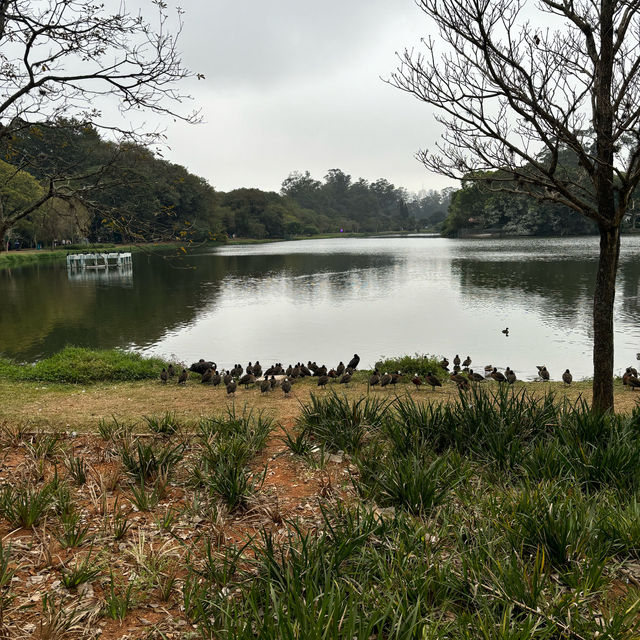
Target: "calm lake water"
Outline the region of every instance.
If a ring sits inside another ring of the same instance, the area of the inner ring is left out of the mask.
[[[0,354],[22,360],[33,360],[56,351],[67,344],[103,348],[121,347],[147,354],[170,356],[189,363],[202,357],[215,360],[221,367],[258,360],[264,365],[312,360],[332,366],[358,352],[364,366],[371,366],[381,356],[420,352],[453,357],[470,355],[477,370],[488,364],[512,367],[522,379],[534,378],[536,364],[546,364],[556,380],[568,366],[577,378],[591,376],[591,304],[598,249],[598,238],[545,239],[453,240],[430,237],[331,239],[227,247],[202,251],[179,264],[144,254],[135,254],[132,273],[68,275],[64,262],[0,271]],[[623,238],[616,304],[616,371],[636,362],[636,353],[640,351],[640,236]],[[508,338],[500,331],[509,326]]]

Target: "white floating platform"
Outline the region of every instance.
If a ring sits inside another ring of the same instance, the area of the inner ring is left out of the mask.
[[[66,259],[68,269],[73,270],[89,270],[117,268],[132,268],[132,257],[131,253],[123,253],[115,252],[113,253],[68,254]]]

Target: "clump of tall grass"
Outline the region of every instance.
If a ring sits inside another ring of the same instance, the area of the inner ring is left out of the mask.
[[[310,402],[302,405],[300,415],[297,419],[298,428],[305,431],[316,441],[323,445],[327,449],[334,452],[340,450],[350,453],[354,453],[362,447],[367,430],[380,427],[389,407],[390,401],[385,399],[368,395],[352,400],[333,391],[329,394],[321,396],[310,394]]]
[[[0,490],[0,515],[6,519],[12,526],[29,528],[37,524],[53,505],[55,498],[55,489],[51,482],[46,484],[39,489],[26,482],[21,482],[11,485],[4,485]]]
[[[101,438],[106,441],[113,442],[120,440],[125,440],[129,438],[133,432],[134,425],[124,420],[120,420],[114,415],[112,415],[111,419],[101,418],[98,423],[98,432]]]
[[[0,377],[10,380],[84,384],[103,381],[131,381],[157,378],[161,369],[168,365],[163,360],[155,358],[146,358],[138,354],[117,350],[94,350],[77,347],[66,347],[54,355],[31,364],[10,362],[6,360],[0,361]]]
[[[452,490],[464,480],[467,468],[461,462],[460,457],[452,453],[436,458],[427,451],[421,450],[400,454],[393,450],[385,452],[380,449],[366,449],[355,459],[359,473],[353,480],[355,488],[363,498],[374,501],[381,506],[391,506],[404,509],[416,515],[425,515],[438,506],[444,503]]]
[[[159,444],[152,441],[144,441],[138,438],[131,441],[123,441],[119,451],[122,462],[126,470],[136,481],[140,485],[156,479],[160,474],[164,474],[168,477],[173,473],[175,466],[183,457],[185,446],[183,442],[173,445],[169,443]]]
[[[164,436],[174,435],[179,431],[182,426],[182,424],[173,412],[166,412],[160,416],[143,416],[143,418],[151,432]]]
[[[228,409],[224,415],[201,419],[198,425],[199,436],[206,446],[219,442],[228,442],[233,440],[244,443],[249,456],[255,455],[263,448],[275,425],[274,420],[262,411],[256,412],[252,409],[243,408],[241,414],[234,406]]]

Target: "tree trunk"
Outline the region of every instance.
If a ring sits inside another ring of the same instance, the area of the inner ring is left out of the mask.
[[[594,298],[594,340],[593,359],[594,369],[592,410],[601,412],[613,409],[614,328],[613,321],[616,279],[620,247],[620,229],[600,226],[600,251]]]

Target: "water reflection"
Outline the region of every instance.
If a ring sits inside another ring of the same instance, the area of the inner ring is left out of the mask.
[[[262,362],[310,359],[333,363],[359,352],[364,365],[370,365],[382,354],[423,352],[471,355],[476,364],[510,365],[523,378],[534,376],[535,364],[546,363],[556,378],[569,366],[577,377],[589,375],[591,368],[591,303],[598,248],[597,239],[451,240],[436,238],[388,238],[380,239],[344,239],[227,247],[214,251],[204,251],[178,264],[152,255],[135,254],[133,271],[85,272],[68,274],[63,263],[0,271],[0,353],[20,359],[34,359],[69,344],[106,348],[125,347],[148,353],[173,354],[186,361],[206,356],[223,365],[259,358]],[[640,304],[640,238],[624,238],[616,311],[617,368],[623,368],[640,350],[640,330],[635,326]],[[500,332],[506,325],[511,328],[509,339]]]
[[[116,284],[130,288],[133,287],[133,269],[132,265],[123,265],[117,268],[103,269],[74,269],[67,265],[67,277],[70,282],[76,282],[110,284]]]

